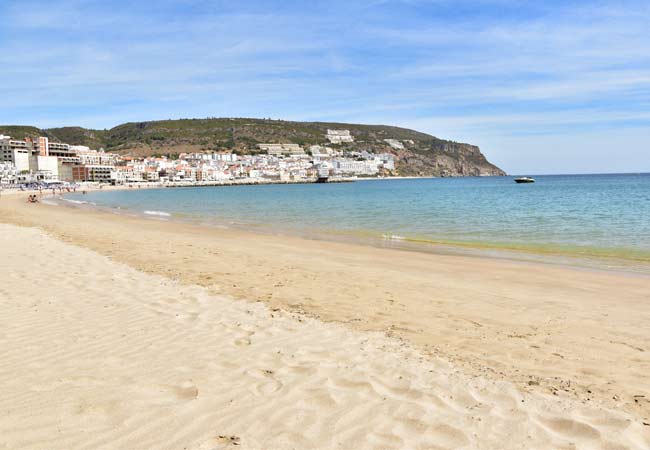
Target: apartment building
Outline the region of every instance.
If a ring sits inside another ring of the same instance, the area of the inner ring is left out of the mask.
[[[349,130],[332,130],[328,129],[327,132],[326,137],[332,144],[349,143],[354,142],[354,139]]]
[[[234,153],[214,153],[211,155],[213,160],[218,161],[229,162],[233,162],[237,161],[238,157],[238,155]]]
[[[12,184],[16,183],[18,176],[18,172],[16,168],[12,163],[6,162],[0,162],[0,184],[6,185],[8,184]]]
[[[144,181],[151,182],[157,182],[160,180],[160,176],[159,172],[155,168],[149,167],[147,167],[142,174],[142,179],[143,177]]]
[[[108,183],[111,182],[111,173],[114,169],[114,166],[92,165],[81,165],[77,166],[72,166],[72,177],[73,181],[82,182],[104,182]]]
[[[298,144],[292,144],[286,143],[284,144],[258,144],[258,148],[263,151],[265,151],[270,155],[275,156],[279,156],[287,154],[292,155],[304,154],[305,153],[302,147]]]
[[[110,180],[112,184],[123,184],[129,182],[136,181],[136,176],[133,166],[127,166],[117,166],[112,169],[110,173]],[[141,176],[137,181],[142,181]]]
[[[25,141],[12,140],[10,136],[0,135],[0,162],[9,163],[13,165],[18,172],[30,170],[29,164],[31,149]]]
[[[31,171],[36,173],[38,180],[48,180],[55,181],[59,180],[59,165],[58,158],[54,156],[44,156],[37,154],[32,157]]]
[[[369,161],[359,161],[343,159],[337,159],[332,161],[332,163],[335,173],[343,174],[366,175],[376,175],[378,172],[378,168],[377,163]]]
[[[114,166],[117,161],[117,155],[108,153],[101,151],[91,150],[87,148],[83,150],[77,150],[77,155],[80,160],[80,164],[84,165],[99,166]]]

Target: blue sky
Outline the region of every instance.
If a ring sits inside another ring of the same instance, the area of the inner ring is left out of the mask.
[[[0,123],[50,127],[68,125],[109,128],[123,122],[172,118],[234,116],[392,124],[412,128],[445,138],[479,145],[489,159],[512,173],[553,173],[650,171],[650,1],[638,1],[403,0],[399,1],[232,1],[166,0],[160,1],[0,0],[0,51],[2,66],[0,73]]]

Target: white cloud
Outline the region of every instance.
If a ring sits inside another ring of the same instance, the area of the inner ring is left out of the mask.
[[[436,11],[455,11],[450,0],[386,2],[380,1],[315,3],[299,7],[252,2],[160,1],[153,9],[137,2],[109,7],[107,3],[83,0],[61,0],[52,2],[8,1],[0,5],[6,28],[0,31],[0,51],[11,63],[0,72],[0,92],[5,106],[0,113],[0,122],[19,122],[50,126],[79,124],[104,128],[128,120],[209,115],[265,116],[399,124],[456,140],[493,142],[496,137],[520,138],[522,134],[552,136],[601,127],[626,129],[650,124],[650,12],[647,3],[626,3],[625,7],[606,2],[598,6],[569,2],[562,6],[505,0],[473,2],[476,15],[436,16]],[[530,10],[529,16],[500,17],[493,11],[517,7],[517,12]],[[47,70],[34,70],[36,63]]]

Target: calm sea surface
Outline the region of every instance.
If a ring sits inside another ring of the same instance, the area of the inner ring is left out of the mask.
[[[443,243],[472,248],[523,250],[535,253],[550,253],[624,259],[650,264],[650,174],[584,175],[536,176],[537,183],[517,185],[511,177],[370,180],[351,183],[215,187],[94,192],[87,195],[75,194],[66,198],[94,202],[100,207],[115,208],[165,218],[316,236],[335,236],[426,245],[430,243]]]

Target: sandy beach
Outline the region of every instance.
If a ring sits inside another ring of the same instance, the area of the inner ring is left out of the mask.
[[[0,290],[0,325],[1,383],[0,448],[65,449],[211,449],[224,448],[285,449],[293,448],[650,449],[650,278],[642,275],[465,256],[431,254],[259,234],[134,217],[87,209],[26,203],[20,194],[0,198],[0,264],[4,275]]]

